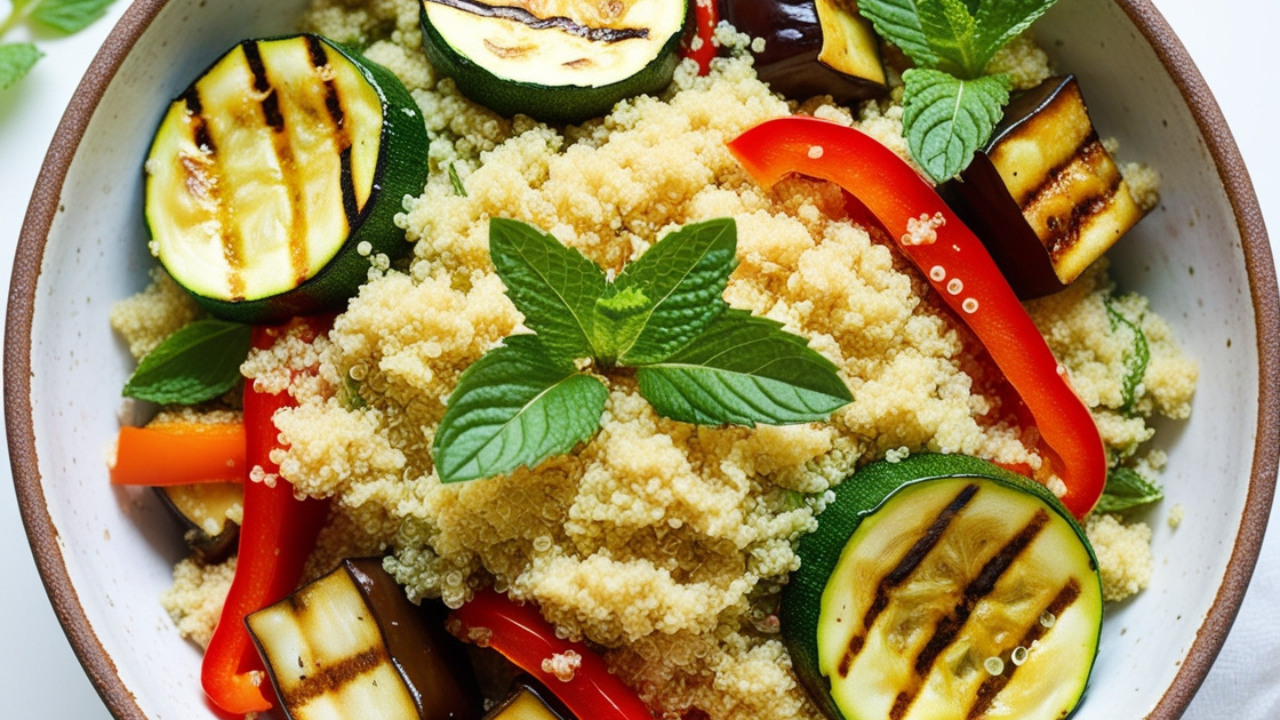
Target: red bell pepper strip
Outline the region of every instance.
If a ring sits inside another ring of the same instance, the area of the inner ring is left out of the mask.
[[[690,0],[693,6],[694,18],[694,32],[686,47],[682,51],[682,56],[694,59],[699,64],[699,75],[705,75],[709,73],[711,60],[716,57],[718,50],[713,40],[715,32],[719,19],[718,0]]]
[[[790,117],[763,122],[729,143],[729,148],[749,174],[764,186],[771,186],[792,172],[836,183],[859,200],[881,223],[951,309],[972,330],[1028,409],[1047,448],[1051,466],[1067,487],[1062,503],[1079,519],[1092,509],[1105,487],[1107,461],[1096,423],[1065,377],[1065,373],[979,239],[952,212],[927,181],[888,148],[858,130],[814,118]]]
[[[224,711],[238,715],[271,709],[274,696],[265,669],[243,622],[245,616],[282,599],[296,589],[304,566],[328,513],[327,501],[295,499],[291,483],[279,478],[273,483],[246,481],[236,569],[226,602],[204,657],[201,676],[203,688],[210,700]],[[277,410],[295,403],[287,392],[272,394],[255,390],[253,381],[245,383],[243,416],[246,434],[246,462],[249,467],[260,466],[267,474],[277,474],[280,467],[269,458],[272,450],[280,446],[273,416]],[[255,328],[253,345],[259,349],[270,347],[281,332],[274,328]]]
[[[495,649],[518,667],[534,676],[554,693],[574,715],[582,720],[653,720],[654,716],[635,691],[610,672],[603,659],[583,643],[558,638],[553,628],[532,605],[522,605],[491,589],[485,589],[450,615],[448,626],[453,634],[463,640]],[[544,668],[544,662],[558,655],[562,657],[574,652],[581,660],[569,679],[563,679]]]

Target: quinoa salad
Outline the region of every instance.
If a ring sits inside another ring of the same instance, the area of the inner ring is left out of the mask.
[[[1020,471],[1060,496],[1065,492],[1032,424],[1013,404],[979,338],[900,251],[890,233],[851,208],[840,186],[794,175],[765,188],[744,169],[726,144],[763,121],[793,115],[811,116],[862,131],[914,165],[903,127],[903,54],[886,49],[888,94],[871,100],[786,99],[757,77],[758,39],[723,22],[714,35],[720,54],[704,75],[692,59],[681,60],[664,91],[625,98],[604,114],[574,125],[502,115],[468,99],[424,54],[419,0],[314,0],[298,28],[352,47],[399,78],[425,120],[430,174],[420,195],[406,197],[393,222],[412,249],[399,260],[366,246],[367,278],[325,335],[284,337],[269,348],[253,348],[240,368],[245,383],[294,399],[273,416],[281,444],[270,455],[279,473],[251,467],[245,483],[288,483],[295,495],[329,499],[327,520],[303,571],[304,581],[323,577],[345,558],[378,557],[411,602],[460,608],[485,587],[537,608],[561,639],[586,642],[659,718],[826,718],[798,680],[778,627],[779,597],[802,562],[797,545],[817,528],[842,482],[872,461],[898,462],[919,454],[967,455]],[[568,452],[482,480],[442,483],[432,448],[462,373],[509,337],[531,332],[490,257],[490,218],[510,218],[538,228],[616,277],[667,234],[697,223],[731,217],[737,229],[736,264],[722,294],[727,305],[776,322],[829,362],[853,399],[818,423],[701,426],[664,417],[641,394],[636,375],[579,366],[608,390],[598,431]],[[1096,424],[1109,464],[1158,487],[1166,456],[1152,441],[1156,418],[1187,419],[1199,372],[1156,307],[1115,285],[1104,255],[1061,291],[1023,304]],[[1082,519],[1107,602],[1120,602],[1148,587],[1154,568],[1149,522],[1180,521],[1176,487],[1162,503],[1143,513],[1094,511]],[[209,314],[159,266],[145,291],[114,306],[110,322],[139,361],[176,331]],[[238,561],[195,555],[176,564],[172,589],[160,599],[181,635],[203,648],[214,634]],[[1035,88],[1058,71],[1027,30],[997,52],[989,67],[1008,75],[1013,92]],[[236,390],[192,408],[163,407],[158,417],[220,422],[239,417],[239,396]],[[1144,211],[1158,204],[1158,172],[1132,161],[1119,165],[1133,203]],[[1133,378],[1135,342],[1146,356],[1139,378]],[[1122,159],[1119,142],[1102,143]]]

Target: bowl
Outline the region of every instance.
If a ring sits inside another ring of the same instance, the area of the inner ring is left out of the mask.
[[[110,304],[144,288],[150,265],[141,218],[141,162],[163,108],[209,63],[240,38],[287,33],[306,1],[137,0],[114,29],[71,102],[41,172],[19,240],[5,337],[5,401],[10,453],[21,511],[44,584],[75,651],[112,713],[123,720],[215,717],[199,688],[199,649],[181,640],[156,598],[170,583],[172,565],[186,553],[176,525],[150,492],[110,487],[103,460],[119,424],[120,388],[133,362],[106,322]],[[1163,521],[1163,510],[1150,513],[1157,572],[1145,593],[1109,609],[1093,684],[1076,720],[1124,717],[1169,720],[1180,716],[1205,676],[1232,623],[1256,561],[1273,494],[1280,441],[1280,303],[1268,240],[1244,165],[1212,96],[1176,37],[1148,0],[1062,0],[1037,24],[1037,35],[1056,62],[1081,77],[1096,124],[1122,140],[1126,156],[1151,162],[1164,174],[1161,205],[1112,253],[1114,274],[1122,289],[1140,292],[1172,323],[1184,348],[1204,369],[1189,422],[1164,425],[1158,437],[1169,454],[1165,506],[1180,502],[1189,512],[1176,531]]]

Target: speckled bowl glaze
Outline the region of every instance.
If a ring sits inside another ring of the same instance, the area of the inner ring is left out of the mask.
[[[12,281],[5,350],[5,397],[10,453],[23,517],[50,597],[81,662],[112,712],[120,719],[214,718],[199,688],[199,650],[180,639],[156,598],[170,583],[172,564],[185,554],[177,526],[147,491],[110,487],[103,458],[118,428],[119,390],[133,363],[107,323],[109,305],[145,287],[150,262],[141,217],[141,160],[164,107],[193,77],[236,40],[288,31],[305,0],[137,0],[112,34],[74,97],[49,152],[22,231]],[[1228,632],[1255,564],[1273,493],[1280,436],[1280,306],[1268,241],[1247,173],[1218,108],[1182,46],[1147,0],[1062,0],[1037,27],[1038,36],[1060,66],[1079,75],[1097,126],[1122,140],[1124,156],[1154,163],[1164,175],[1162,203],[1113,253],[1113,269],[1122,289],[1139,291],[1173,324],[1181,342],[1203,369],[1191,421],[1163,425],[1157,441],[1169,451],[1165,504],[1150,511],[1157,567],[1151,588],[1131,601],[1110,608],[1091,689],[1075,720],[1179,717],[1202,681]],[[1186,520],[1175,531],[1163,520],[1174,502],[1187,508]]]

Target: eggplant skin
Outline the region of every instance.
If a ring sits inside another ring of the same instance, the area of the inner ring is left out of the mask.
[[[253,613],[245,619],[283,709],[290,720],[320,720],[334,717],[355,718],[370,717],[382,720],[474,720],[482,715],[478,692],[461,644],[443,630],[443,612],[429,618],[408,600],[402,588],[382,568],[381,558],[347,559],[333,572],[308,584],[280,602]]]
[[[1144,216],[1113,159],[1099,139],[1074,76],[1052,78],[1012,100],[987,147],[978,153],[959,177],[938,189],[964,222],[979,235],[1019,298],[1026,300],[1052,294],[1065,288]]]
[[[855,4],[846,0],[720,0],[722,17],[740,31],[764,41],[764,49],[754,56],[758,77],[784,96],[795,99],[826,95],[841,103],[882,96],[888,89],[877,40],[868,23],[857,13]],[[843,72],[820,60],[832,55],[842,56],[841,65],[850,72]],[[825,29],[833,29],[830,47]],[[822,23],[824,14],[829,22]]]

